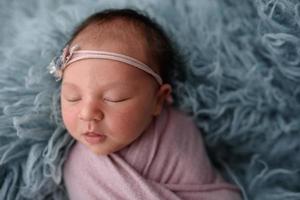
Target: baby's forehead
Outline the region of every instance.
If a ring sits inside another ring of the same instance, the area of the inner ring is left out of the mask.
[[[134,83],[139,85],[143,83],[147,83],[147,84],[151,83],[156,85],[155,79],[150,75],[144,71],[138,68],[127,63],[121,62],[116,60],[106,59],[84,59],[75,62],[71,64],[66,68],[64,72],[64,76],[63,80],[66,81],[79,82],[84,85],[94,85],[97,81],[100,85],[104,84],[116,82],[124,82]]]

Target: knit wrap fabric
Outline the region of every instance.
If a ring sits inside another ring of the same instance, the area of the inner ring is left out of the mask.
[[[208,158],[200,133],[192,120],[181,113],[170,108],[165,108],[160,116],[153,120],[149,128],[135,141],[125,148],[115,153],[107,155],[97,155],[91,152],[87,147],[82,144],[78,143],[73,147],[64,168],[64,177],[70,199],[75,200],[87,199],[92,200],[102,199],[147,200],[215,200],[219,199],[226,200],[239,200],[239,189],[223,181],[221,177],[213,168]]]

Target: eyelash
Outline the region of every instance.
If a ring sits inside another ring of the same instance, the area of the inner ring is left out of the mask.
[[[116,103],[122,102],[127,100],[128,99],[130,98],[126,98],[119,100],[112,100],[105,98],[104,99],[104,100],[109,102]]]
[[[65,99],[69,102],[76,102],[81,100],[81,99],[69,100],[71,99]]]

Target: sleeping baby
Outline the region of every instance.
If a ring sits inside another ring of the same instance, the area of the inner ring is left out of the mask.
[[[64,181],[70,200],[97,200],[101,199],[126,200],[236,200],[241,198],[238,188],[224,181],[220,175],[213,167],[206,153],[200,133],[190,117],[172,107],[170,76],[175,60],[175,53],[170,41],[160,26],[144,15],[134,10],[128,9],[114,9],[100,12],[91,16],[78,26],[60,56],[50,64],[50,71],[61,83],[61,109],[64,124],[68,132],[76,141],[64,165]]]

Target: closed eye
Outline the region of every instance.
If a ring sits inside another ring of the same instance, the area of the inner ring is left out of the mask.
[[[82,99],[66,99],[66,101],[71,102],[77,102],[81,100]]]
[[[104,98],[105,101],[115,103],[123,102],[131,98],[116,99]]]

